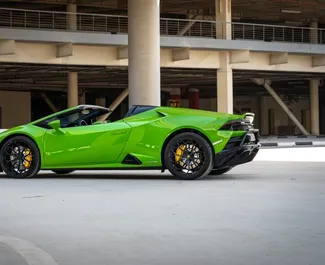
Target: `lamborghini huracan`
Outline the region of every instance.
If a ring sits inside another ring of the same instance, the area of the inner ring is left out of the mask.
[[[193,109],[152,106],[132,106],[124,117],[118,121],[110,122],[108,117],[112,111],[108,108],[90,105],[80,105],[50,115],[27,124],[12,128],[0,133],[0,170],[13,178],[29,178],[37,175],[40,170],[50,170],[58,174],[69,174],[76,170],[136,170],[157,169],[163,172],[167,170],[177,178],[185,180],[192,180],[201,178],[207,175],[219,175],[227,172],[238,165],[252,161],[260,149],[259,136],[259,131],[253,127],[254,113],[248,113],[240,115],[227,114]]]

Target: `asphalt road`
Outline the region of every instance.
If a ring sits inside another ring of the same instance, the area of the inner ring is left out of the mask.
[[[192,182],[173,180],[168,172],[162,175],[158,172],[87,172],[80,174],[75,174],[65,178],[44,174],[35,179],[23,180],[12,180],[0,175],[0,265],[121,265],[199,264],[210,265],[279,265],[324,265],[325,256],[325,163],[263,162],[254,162],[237,168],[225,175]]]

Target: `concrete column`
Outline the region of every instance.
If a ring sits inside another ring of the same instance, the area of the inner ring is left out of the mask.
[[[189,108],[194,109],[199,109],[199,90],[195,88],[190,88],[189,91]]]
[[[160,72],[160,0],[128,0],[128,45],[129,67],[129,106],[140,104],[143,105],[152,105],[161,106]]]
[[[316,21],[314,21],[310,23],[310,29],[311,27],[310,34],[310,42],[313,43],[317,44],[318,42],[318,22]]]
[[[169,106],[174,107],[181,107],[181,89],[177,88],[178,89],[172,89],[169,96]]]
[[[67,13],[68,11],[67,18],[67,29],[72,31],[76,31],[77,29],[77,6],[78,5],[69,3],[68,5],[67,3]]]
[[[233,114],[233,72],[231,67],[230,66],[230,56],[229,52],[220,52],[220,69],[217,70],[217,111],[219,112]]]
[[[319,80],[310,80],[310,109],[311,129],[311,134],[314,135],[319,135],[320,131],[319,114]]]
[[[68,75],[68,108],[70,108],[78,105],[78,73],[76,72],[69,72]]]
[[[216,22],[216,38],[219,39],[232,39],[232,27],[231,23],[232,19],[231,8],[231,0],[215,0],[215,4]]]

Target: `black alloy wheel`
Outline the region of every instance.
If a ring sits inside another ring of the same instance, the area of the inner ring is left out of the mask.
[[[176,135],[169,141],[164,151],[164,163],[167,169],[176,177],[180,179],[187,180],[193,180],[205,177],[213,168],[213,153],[212,149],[210,145],[203,137],[196,133],[189,132],[185,132]]]
[[[37,145],[30,138],[23,136],[14,136],[6,141],[3,145],[0,151],[0,165],[3,170],[9,177],[14,178],[29,178],[37,175],[40,169],[40,154]]]

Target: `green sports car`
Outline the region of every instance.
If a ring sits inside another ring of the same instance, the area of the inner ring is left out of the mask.
[[[158,169],[162,171],[169,170],[175,177],[186,180],[191,180],[201,178],[207,175],[217,175],[225,173],[235,166],[252,161],[260,149],[258,130],[253,128],[254,114],[248,113],[241,115],[235,115],[183,108],[179,108],[148,106],[135,106],[131,107],[125,117],[119,121],[110,122],[106,120],[112,111],[108,108],[90,105],[81,105],[61,111],[24,125],[9,129],[0,134],[0,170],[6,173],[9,177],[18,178],[27,178],[35,176],[41,170],[50,170],[58,174],[67,174],[77,170],[132,170]]]

